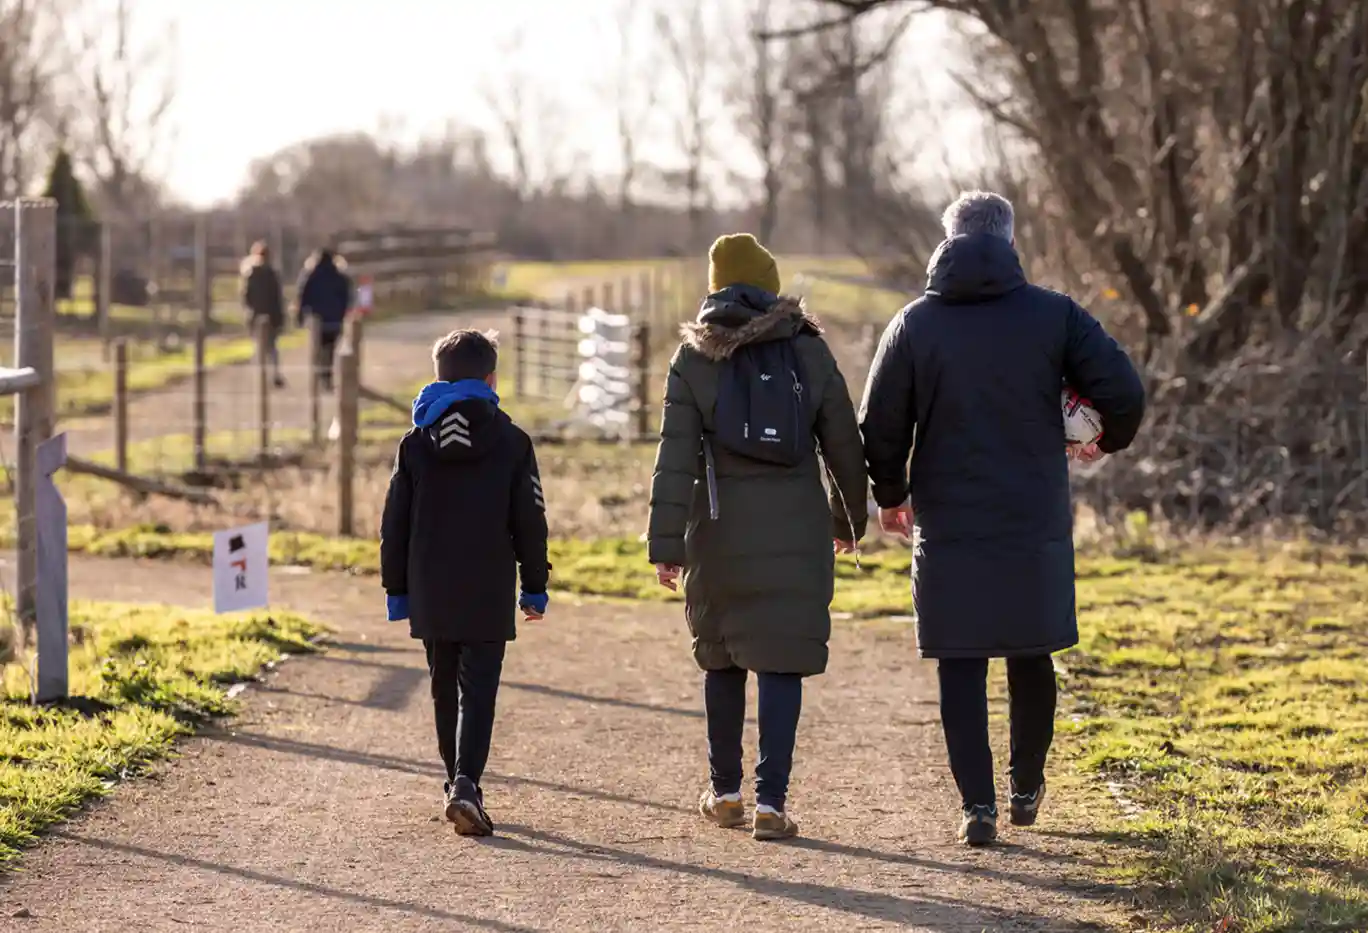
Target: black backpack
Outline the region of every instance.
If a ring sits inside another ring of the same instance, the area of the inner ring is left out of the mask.
[[[716,442],[727,450],[750,459],[782,466],[797,466],[813,445],[805,407],[803,371],[792,338],[744,345],[722,362],[714,417]]]

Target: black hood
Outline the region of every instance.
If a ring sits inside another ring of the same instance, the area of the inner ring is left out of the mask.
[[[471,398],[450,403],[431,423],[419,429],[442,460],[471,460],[485,457],[501,437],[500,424],[508,418],[494,403],[482,398]]]
[[[952,236],[940,244],[930,260],[926,293],[952,303],[971,303],[996,299],[1028,284],[1018,256],[1012,244],[998,236],[986,234]]]

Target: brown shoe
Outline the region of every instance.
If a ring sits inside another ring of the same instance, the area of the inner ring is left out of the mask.
[[[798,824],[785,813],[773,813],[757,810],[754,817],[753,838],[760,841],[766,841],[786,839],[797,836],[799,831]]]
[[[744,806],[740,799],[728,800],[717,797],[711,789],[707,789],[702,794],[699,805],[699,811],[702,816],[711,822],[723,828],[732,828],[743,825],[745,821]]]

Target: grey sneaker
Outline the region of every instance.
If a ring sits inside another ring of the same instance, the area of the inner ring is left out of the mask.
[[[1010,821],[1012,825],[1024,827],[1031,826],[1035,823],[1041,806],[1046,798],[1046,785],[1043,779],[1038,788],[1032,794],[1025,794],[1014,791],[1011,795],[1010,804]]]
[[[488,836],[493,834],[493,824],[483,807],[482,792],[468,778],[458,777],[454,785],[448,786],[445,802],[445,817],[455,825],[457,833],[461,835]]]
[[[997,827],[998,813],[995,806],[975,805],[964,809],[958,835],[958,840],[972,847],[991,845],[997,838]]]

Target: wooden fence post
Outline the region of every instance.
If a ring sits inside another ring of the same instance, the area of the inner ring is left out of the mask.
[[[307,374],[311,440],[313,445],[317,446],[322,443],[321,402],[321,374],[319,362],[322,348],[321,319],[316,315],[310,315],[308,321],[308,347]]]
[[[630,277],[625,277],[621,282],[621,291],[619,300],[620,304],[620,313],[631,316],[633,312],[632,297],[633,299],[632,280]]]
[[[364,356],[363,352],[364,338],[364,318],[353,311],[347,318],[346,323],[347,332],[344,339],[352,346],[359,382],[363,382],[363,376],[364,372],[363,365]]]
[[[207,329],[212,323],[213,294],[212,287],[212,268],[210,263],[207,218],[201,215],[195,219],[194,233],[196,306],[198,310],[200,325]]]
[[[100,223],[100,246],[96,269],[95,284],[96,311],[99,332],[107,359],[112,333],[111,311],[112,307],[112,267],[113,263],[112,232],[109,222],[105,221]]]
[[[203,216],[196,218],[194,229],[195,292],[198,309],[198,321],[194,335],[192,437],[194,456],[194,467],[197,472],[204,472],[207,464],[207,395],[206,342],[212,314],[211,270],[209,265],[207,221]]]
[[[634,326],[636,383],[635,390],[635,414],[636,440],[642,440],[649,436],[651,395],[650,388],[650,368],[651,356],[650,327],[648,323],[640,322]]]
[[[338,415],[339,435],[336,456],[338,488],[338,535],[349,537],[354,535],[354,497],[355,448],[357,439],[359,391],[357,361],[354,350],[349,344],[343,344],[337,358],[339,373],[338,398]]]
[[[689,303],[688,296],[691,280],[689,274],[692,268],[688,261],[680,259],[676,264],[675,283],[675,301],[677,314],[682,319],[688,319],[688,307]]]
[[[164,310],[163,285],[162,278],[163,234],[160,215],[154,212],[147,222],[147,233],[148,261],[147,272],[149,296],[149,302],[153,307],[153,315],[156,320]]]
[[[205,472],[207,461],[207,410],[206,329],[202,322],[194,331],[193,364],[192,433],[194,468],[199,473]]]
[[[114,441],[117,469],[121,472],[128,472],[128,390],[127,383],[128,361],[128,341],[124,337],[114,341],[113,348],[114,382]]]
[[[602,301],[601,307],[606,311],[613,313],[617,313],[615,302],[614,286],[612,282],[604,282],[601,287]]]
[[[51,435],[55,382],[52,335],[54,323],[55,234],[56,216],[54,200],[20,200],[14,203],[15,243],[15,367],[35,369],[44,382],[15,396],[15,423],[16,447],[14,476],[17,550],[16,609],[21,644],[32,645],[38,618],[39,565],[36,491],[39,484],[38,449]]]
[[[655,307],[654,274],[653,269],[649,268],[640,274],[638,295],[639,313],[642,320],[648,323],[654,323]]]
[[[583,291],[582,304],[582,308],[585,312],[596,306],[595,295],[595,290],[593,286],[586,286]]]
[[[526,324],[524,312],[521,308],[514,308],[512,314],[513,342],[514,363],[513,398],[520,399],[527,397],[527,388],[528,368],[526,337]]]
[[[65,699],[68,695],[68,526],[66,505],[53,477],[66,463],[66,435],[62,434],[44,441],[37,449],[37,487],[35,491],[36,546],[37,550],[36,625],[37,668],[35,678],[34,701],[44,703]]]
[[[269,351],[271,342],[271,323],[267,316],[263,315],[257,319],[254,334],[256,345],[257,368],[258,372],[257,385],[259,432],[259,449],[262,460],[266,459],[270,451],[271,424],[270,419],[270,392],[271,388]]]

